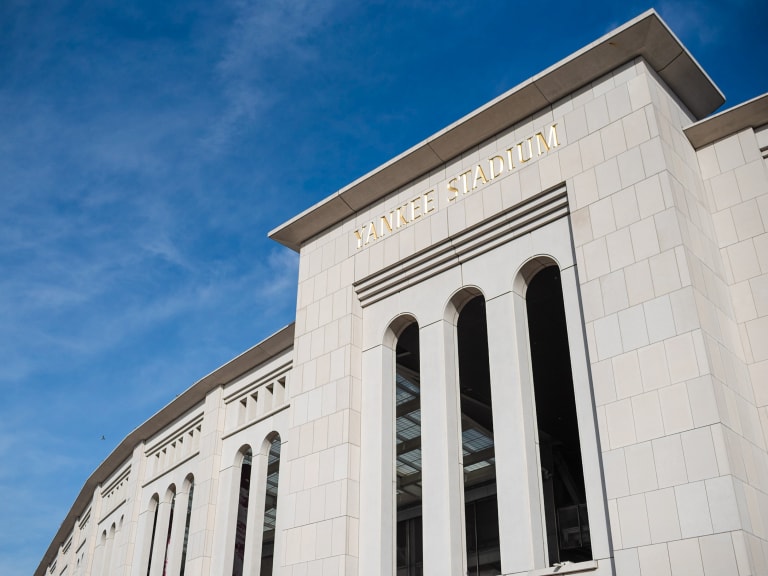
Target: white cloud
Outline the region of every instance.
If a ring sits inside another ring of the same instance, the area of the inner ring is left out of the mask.
[[[228,144],[233,135],[241,129],[243,123],[254,123],[281,99],[281,79],[287,75],[297,74],[319,56],[307,41],[329,18],[336,6],[335,0],[318,2],[313,0],[277,0],[268,2],[240,0],[234,3],[235,15],[232,27],[227,34],[227,42],[217,66],[219,77],[227,102],[223,112],[214,123],[205,141],[210,148],[217,149]]]

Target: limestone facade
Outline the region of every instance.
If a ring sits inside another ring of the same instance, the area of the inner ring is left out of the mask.
[[[284,576],[613,574],[621,576],[768,574],[768,95],[709,117],[724,101],[721,93],[652,10],[492,102],[274,230],[270,236],[300,253],[296,321],[203,379],[128,436],[87,482],[35,574],[42,576],[271,574]],[[533,313],[532,300],[550,289],[559,303]]]

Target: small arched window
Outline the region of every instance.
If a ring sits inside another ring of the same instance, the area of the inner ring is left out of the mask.
[[[147,528],[149,528],[148,532],[150,536],[147,548],[148,552],[145,557],[146,575],[149,576],[151,568],[152,558],[154,550],[155,534],[157,526],[159,507],[159,496],[156,494],[151,497],[149,508],[149,513],[147,516]]]
[[[243,567],[245,555],[247,520],[250,493],[252,460],[252,451],[248,447],[242,454],[242,459],[240,471],[240,478],[238,494],[238,505],[235,532],[234,557],[232,571],[232,576],[243,576]]]
[[[271,440],[267,460],[266,485],[264,508],[264,518],[262,538],[260,569],[260,576],[271,576],[273,572],[274,552],[276,532],[278,493],[280,460],[281,441],[279,435]]]
[[[173,532],[173,527],[176,498],[176,491],[175,486],[172,485],[169,489],[167,497],[170,499],[170,509],[168,512],[168,517],[166,537],[164,542],[165,546],[162,575],[167,576],[167,570],[169,559],[169,552],[171,549],[171,540]]]
[[[184,576],[187,554],[191,520],[194,491],[194,479],[191,475],[187,480],[188,490],[188,497],[185,522],[181,562],[179,576]]]

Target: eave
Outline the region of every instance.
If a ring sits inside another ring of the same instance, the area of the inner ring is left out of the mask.
[[[309,239],[336,225],[373,203],[449,161],[464,151],[477,145],[637,57],[643,58],[674,92],[695,118],[700,119],[718,109],[726,101],[722,93],[654,10],[650,10],[495,99],[331,195],[270,232],[269,237],[296,251]]]

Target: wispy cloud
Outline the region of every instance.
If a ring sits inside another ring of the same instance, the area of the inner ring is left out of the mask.
[[[286,94],[286,78],[298,74],[320,56],[310,41],[313,34],[326,23],[336,8],[336,0],[319,2],[311,0],[278,0],[271,2],[256,2],[240,0],[233,4],[235,14],[233,24],[227,35],[227,42],[217,66],[218,77],[226,98],[226,106],[212,128],[205,142],[214,149],[226,145],[243,124],[256,121]]]
[[[264,238],[270,228],[488,99],[488,90],[509,88],[508,79],[552,64],[551,50],[586,35],[591,41],[609,18],[619,24],[645,7],[605,2],[586,12],[571,2],[550,10],[547,31],[520,32],[520,22],[541,22],[541,6],[498,3],[370,2],[291,0],[244,0],[124,3],[96,0],[83,5],[66,0],[8,0],[0,3],[0,363],[0,456],[7,464],[0,472],[0,574],[30,574],[83,481],[125,434],[195,381],[294,318],[297,255]],[[755,0],[741,8],[664,2],[659,10],[680,37],[718,43],[724,17],[758,22]],[[749,58],[729,60],[717,55],[726,70],[752,66],[739,81],[759,79]],[[27,557],[11,561],[22,548]],[[753,44],[762,37],[744,34]]]

